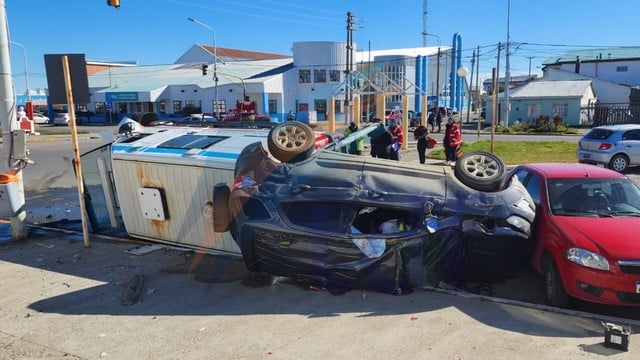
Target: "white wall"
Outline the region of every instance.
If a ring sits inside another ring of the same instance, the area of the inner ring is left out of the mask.
[[[544,80],[550,80],[554,81],[561,80],[592,80],[592,84],[594,88],[595,94],[600,103],[625,104],[629,102],[629,97],[631,89],[629,86],[623,85],[610,81],[605,80],[601,78],[595,78],[581,74],[574,73],[576,72],[559,70],[554,68],[546,68],[544,75]]]

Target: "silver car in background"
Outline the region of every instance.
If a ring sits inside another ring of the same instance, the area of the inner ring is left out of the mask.
[[[621,125],[610,125],[600,126],[592,129],[579,141],[576,153],[577,159],[579,163],[600,164],[619,172],[623,172],[631,165],[640,165],[640,124],[625,124]]]

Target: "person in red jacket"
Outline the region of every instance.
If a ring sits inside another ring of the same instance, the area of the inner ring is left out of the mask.
[[[448,122],[445,129],[445,134],[444,139],[446,142],[445,147],[446,165],[454,165],[457,158],[457,153],[461,145],[462,141],[461,130],[459,125],[453,118],[449,117]]]
[[[398,125],[396,120],[392,119],[389,123],[390,124],[388,130],[392,136],[393,140],[392,144],[392,148],[390,154],[390,159],[395,160],[399,160],[399,150],[401,149],[403,142],[403,135],[402,128]]]

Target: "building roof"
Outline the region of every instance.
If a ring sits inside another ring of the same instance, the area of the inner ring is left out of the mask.
[[[197,45],[201,48],[213,56],[215,50],[215,54],[220,62],[248,60],[263,60],[286,59],[291,59],[293,56],[280,54],[245,50],[220,47],[213,48],[213,46],[203,45]]]
[[[561,97],[580,97],[584,96],[588,88],[592,86],[591,80],[573,80],[569,81],[533,81],[521,87],[511,90],[510,98],[514,99],[523,98],[538,98]]]
[[[575,63],[577,58],[579,58],[581,62],[596,61],[614,61],[634,59],[640,59],[640,47],[615,47],[611,48],[603,48],[579,50],[574,50],[566,52],[564,55],[558,56],[553,56],[548,58],[543,63],[543,65],[549,65],[567,63]]]
[[[132,92],[153,91],[171,85],[194,85],[204,88],[210,88],[214,86],[213,78],[213,65],[209,64],[208,75],[202,76],[202,62],[187,64],[151,65],[128,67],[114,67],[89,76],[90,87],[101,89],[97,92]],[[227,62],[217,64],[218,78],[218,86],[240,82],[239,78],[246,80],[255,77],[264,77],[268,75],[273,75],[276,68],[284,71],[292,60],[288,58],[283,59]]]
[[[355,58],[355,62],[359,63],[369,61],[369,59],[373,60],[376,56],[405,56],[409,57],[426,56],[438,55],[438,47],[442,53],[452,48],[449,46],[432,46],[430,47],[406,48],[397,49],[379,50],[360,50],[356,52]]]

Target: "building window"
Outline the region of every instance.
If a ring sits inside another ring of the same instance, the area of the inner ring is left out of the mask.
[[[317,113],[318,114],[322,114],[323,116],[324,117],[319,117],[319,119],[326,119],[327,105],[327,100],[325,99],[318,99],[314,100],[314,109]]]
[[[277,112],[277,100],[273,99],[269,99],[268,102],[268,108],[269,114],[276,114]]]
[[[322,69],[320,70],[314,70],[314,82],[317,83],[325,83],[326,81],[326,70]]]
[[[190,107],[194,108],[195,106],[195,101],[193,100],[185,100],[185,107]]]
[[[136,112],[140,112],[144,111],[142,109],[142,103],[140,102],[136,102],[135,104]]]
[[[309,108],[308,103],[299,103],[298,107],[298,111],[303,112],[307,112]]]
[[[164,114],[166,114],[166,102],[165,100],[161,100],[159,104],[159,113]]]
[[[340,82],[340,70],[329,70],[329,81],[332,82]]]
[[[212,101],[212,105],[213,113],[216,114],[226,114],[227,110],[226,105],[226,101],[224,100],[220,100],[219,98],[218,102],[218,106],[216,108],[216,104],[215,100]]]
[[[103,102],[95,102],[94,105],[95,113],[97,114],[101,114],[105,112],[105,103]]]
[[[628,66],[617,66],[616,69],[617,72],[628,72]]]
[[[553,115],[554,117],[558,116],[562,119],[565,119],[568,115],[568,104],[564,103],[566,104],[553,104]]]
[[[299,83],[310,83],[311,81],[311,75],[310,70],[299,70]]]
[[[337,114],[342,112],[342,100],[340,100],[336,99],[335,101],[334,99],[334,113]]]
[[[537,119],[540,115],[541,117],[541,105],[539,104],[527,104],[527,118],[530,119]]]
[[[173,103],[173,113],[176,114],[180,114],[182,110],[182,102],[179,100],[174,100]]]

